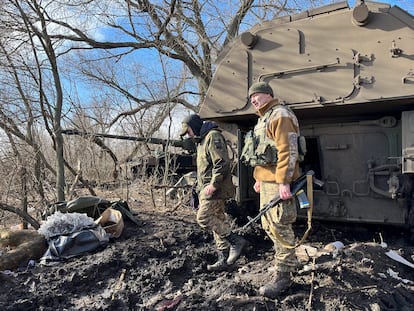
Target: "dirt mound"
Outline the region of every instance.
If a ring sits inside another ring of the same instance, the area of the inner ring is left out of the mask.
[[[301,262],[298,272],[294,274],[294,284],[284,295],[275,300],[270,300],[257,295],[258,288],[270,279],[273,256],[271,244],[257,226],[244,235],[250,243],[243,255],[227,272],[209,273],[205,264],[215,262],[215,253],[211,235],[201,230],[195,222],[195,211],[188,208],[179,208],[174,211],[164,208],[144,208],[142,204],[130,203],[131,207],[137,215],[140,226],[126,220],[122,236],[112,240],[104,249],[50,266],[25,267],[8,274],[1,274],[0,310],[251,310],[412,310],[414,305],[414,269],[387,256],[387,251],[392,250],[398,255],[412,262],[414,248],[406,241],[403,231],[378,228],[365,228],[360,226],[342,227],[332,224],[314,224],[314,229],[305,246],[298,250]],[[341,241],[345,247],[338,249],[333,247],[323,248],[332,241]],[[306,225],[299,222],[296,228],[299,236],[306,229]],[[379,244],[381,237],[389,245],[385,248]]]

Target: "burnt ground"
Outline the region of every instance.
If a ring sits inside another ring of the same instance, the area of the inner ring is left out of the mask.
[[[205,264],[215,262],[215,254],[211,234],[200,229],[195,221],[195,211],[188,207],[153,206],[149,198],[129,199],[129,206],[133,210],[140,225],[125,220],[125,227],[121,237],[112,240],[105,248],[50,266],[23,267],[8,274],[0,273],[0,310],[237,310],[414,310],[414,268],[391,259],[385,254],[389,249],[394,251],[410,262],[414,262],[414,248],[408,237],[409,233],[403,229],[375,226],[348,225],[314,222],[312,232],[305,244],[308,253],[303,252],[303,247],[299,248],[301,261],[298,272],[294,274],[294,283],[290,290],[274,301],[257,295],[258,288],[269,280],[273,253],[271,245],[257,226],[244,235],[250,244],[236,264],[224,272],[208,273]],[[345,246],[336,252],[326,246],[333,241],[341,241]],[[295,227],[299,237],[306,228],[306,221],[299,220]],[[380,242],[387,242],[388,248],[381,247]]]

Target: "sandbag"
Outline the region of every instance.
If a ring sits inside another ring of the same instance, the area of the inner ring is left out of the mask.
[[[56,212],[47,218],[46,222],[41,225],[37,231],[47,239],[48,247],[44,255],[40,260],[40,264],[47,264],[54,261],[60,261],[86,253],[95,250],[100,247],[105,247],[109,241],[109,237],[105,230],[100,225],[96,224],[92,218],[82,213],[66,213]]]
[[[47,264],[53,261],[60,261],[84,254],[85,253],[90,252],[107,245],[109,241],[109,237],[105,230],[99,225],[95,225],[95,227],[85,228],[80,231],[65,235],[61,235],[53,237],[48,240],[48,249],[40,260],[40,264]]]
[[[99,197],[93,196],[82,196],[67,202],[63,201],[54,203],[50,205],[47,210],[43,213],[42,218],[45,219],[49,216],[58,211],[65,213],[72,213],[74,212],[87,214],[91,218],[95,219],[100,216],[103,211],[107,208],[111,206],[111,202],[105,199]]]

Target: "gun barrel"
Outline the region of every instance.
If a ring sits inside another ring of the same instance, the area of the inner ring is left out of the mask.
[[[62,130],[62,134],[69,135],[76,135],[88,137],[97,137],[118,139],[125,140],[138,141],[145,142],[153,144],[160,144],[164,146],[170,145],[174,147],[179,147],[189,151],[195,152],[196,148],[195,144],[191,139],[177,140],[170,140],[158,138],[150,137],[139,137],[119,135],[108,134],[98,133],[92,133],[81,131],[74,129],[65,129],[67,130]]]

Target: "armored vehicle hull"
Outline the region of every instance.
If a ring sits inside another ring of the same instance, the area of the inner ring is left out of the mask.
[[[349,8],[346,2],[323,7],[298,14],[279,18],[254,27],[237,38],[220,58],[215,75],[200,110],[201,118],[215,120],[225,131],[225,135],[237,148],[239,155],[243,145],[243,136],[258,120],[247,94],[249,86],[258,81],[266,81],[272,86],[276,95],[294,110],[300,122],[301,134],[306,137],[308,152],[301,166],[304,171],[312,168],[316,177],[324,182],[324,186],[314,191],[314,217],[326,220],[375,223],[383,223],[414,226],[413,199],[414,171],[414,17],[396,6],[392,7],[381,3],[365,1],[353,8]],[[242,206],[259,199],[253,190],[252,169],[238,161],[237,178],[237,200]]]

